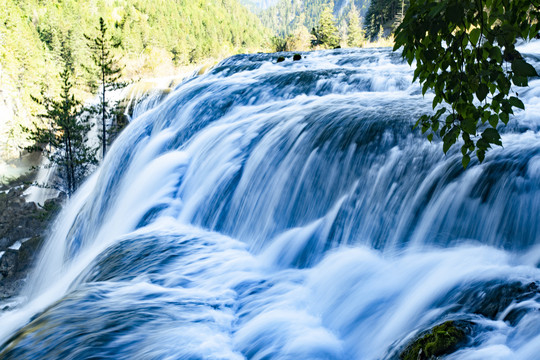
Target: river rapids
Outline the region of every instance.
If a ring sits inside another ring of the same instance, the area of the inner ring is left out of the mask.
[[[0,316],[0,359],[211,359],[215,360],[266,359],[349,360],[396,359],[412,339],[446,320],[465,321],[472,326],[466,343],[444,359],[539,359],[540,337],[540,79],[531,79],[529,87],[518,91],[525,105],[502,131],[503,146],[489,151],[483,164],[473,160],[465,171],[457,147],[444,156],[440,141],[429,142],[411,126],[421,114],[431,110],[432,95],[422,96],[419,84],[411,84],[413,70],[388,48],[307,52],[300,61],[292,61],[292,54],[278,64],[276,54],[237,55],[223,61],[206,74],[183,81],[162,102],[146,102],[111,148],[99,169],[79,190],[60,214],[25,290],[26,303]],[[540,43],[520,46],[529,61],[540,70]]]

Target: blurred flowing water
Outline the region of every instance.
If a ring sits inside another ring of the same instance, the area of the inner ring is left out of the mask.
[[[223,61],[209,73],[183,82],[161,102],[147,101],[115,143],[97,172],[87,181],[61,214],[26,290],[27,304],[0,317],[0,358],[13,359],[392,359],[417,334],[445,320],[465,320],[475,324],[468,343],[448,359],[536,359],[540,349],[540,79],[532,79],[530,87],[519,92],[528,110],[518,112],[503,134],[504,147],[489,152],[483,165],[473,162],[464,172],[457,150],[444,156],[440,142],[431,143],[410,127],[419,115],[431,108],[431,96],[422,97],[418,85],[411,85],[412,69],[386,48],[305,53],[301,61],[276,63],[275,54],[239,55]],[[540,69],[539,43],[523,46],[529,61]]]

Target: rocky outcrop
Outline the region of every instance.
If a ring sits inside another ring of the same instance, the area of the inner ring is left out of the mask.
[[[41,207],[32,202],[26,202],[23,193],[30,184],[25,177],[0,187],[0,300],[5,300],[17,294],[23,286],[28,273],[32,266],[42,244],[46,230],[51,220],[58,211],[63,201],[63,197],[49,200]]]

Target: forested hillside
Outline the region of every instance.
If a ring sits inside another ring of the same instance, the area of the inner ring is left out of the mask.
[[[365,26],[368,38],[372,39],[378,35],[381,30],[381,26],[384,29],[395,29],[401,21],[409,5],[409,0],[371,0],[365,19]]]
[[[261,9],[265,9],[275,4],[278,0],[240,0],[241,3],[245,5],[249,8],[253,10]]]
[[[116,54],[126,65],[126,71],[133,76],[152,73],[158,66],[169,66],[193,63],[206,58],[227,56],[235,53],[259,50],[265,42],[267,32],[261,24],[260,20],[236,0],[47,0],[0,0],[0,107],[4,113],[0,122],[0,158],[8,150],[12,151],[22,136],[17,125],[26,114],[35,112],[37,106],[30,100],[30,95],[38,95],[43,88],[54,94],[58,86],[58,60],[61,42],[67,42],[72,49],[77,77],[82,82],[89,80],[83,68],[90,60],[85,34],[93,35],[100,16],[104,18],[114,38],[121,42]]]
[[[280,0],[278,3],[264,11],[260,12],[259,16],[264,25],[272,30],[278,36],[284,37],[292,33],[299,25],[303,25],[309,29],[317,26],[321,13],[325,7],[333,4],[334,15],[336,16],[339,26],[344,26],[346,17],[353,3],[359,11],[362,17],[366,14],[371,0]]]
[[[380,34],[382,28],[384,36],[388,36],[399,24],[409,4],[409,0],[295,0],[279,0],[276,4],[264,10],[258,10],[252,6],[251,9],[257,13],[265,26],[272,30],[275,35],[284,38],[291,34],[300,26],[304,26],[309,29],[316,27],[323,9],[327,6],[333,7],[333,12],[341,31],[347,26],[348,22],[347,18],[353,4],[354,4],[362,19],[362,26],[366,31],[367,39],[376,40]],[[255,0],[243,0],[254,4]]]

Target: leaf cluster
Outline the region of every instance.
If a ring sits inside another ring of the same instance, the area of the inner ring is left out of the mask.
[[[445,154],[461,137],[463,141],[461,148],[464,168],[468,165],[474,152],[481,163],[484,159],[486,151],[493,145],[503,145],[497,128],[500,123],[507,124],[515,108],[524,109],[524,104],[513,90],[513,85],[520,87],[528,86],[528,79],[538,75],[535,69],[524,59],[515,46],[518,39],[531,39],[537,36],[540,30],[538,19],[540,14],[540,0],[412,0],[403,21],[396,31],[394,51],[403,47],[402,56],[411,64],[416,61],[414,80],[419,80],[424,95],[429,89],[434,92],[433,109],[437,110],[434,114],[422,116],[417,122],[430,141],[437,135],[442,138]]]

